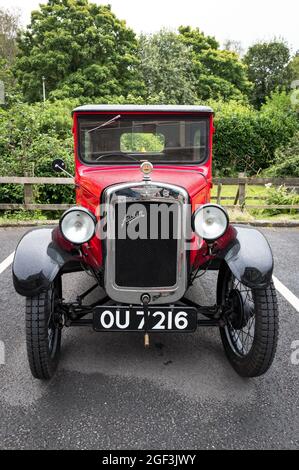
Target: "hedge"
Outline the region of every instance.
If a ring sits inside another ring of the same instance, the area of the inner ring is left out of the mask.
[[[275,159],[275,153],[277,149],[288,144],[299,126],[298,115],[291,109],[274,108],[270,101],[260,112],[248,106],[236,103],[218,103],[214,104],[216,133],[214,139],[214,164],[216,172],[220,175],[231,176],[235,173],[242,172],[246,172],[250,175],[256,174],[261,170],[268,168]]]
[[[215,121],[216,131],[214,143],[214,160],[215,174],[232,176],[238,172],[245,171],[249,174],[255,174],[275,163],[275,153],[279,147],[287,146],[298,128],[298,115],[289,107],[289,98],[286,94],[274,95],[260,111],[256,111],[247,104],[236,102],[225,103],[219,102],[210,102],[215,111]],[[54,158],[63,158],[66,162],[70,172],[74,171],[71,110],[78,105],[78,100],[63,100],[42,104],[16,104],[10,110],[0,109],[0,174],[4,176],[53,176],[51,164]],[[72,203],[74,199],[74,191],[72,187],[58,186],[40,186],[36,191],[36,201],[43,203]],[[13,185],[0,185],[0,203],[13,202],[17,203],[22,201],[22,187]],[[134,98],[134,102],[140,102],[139,98]],[[118,102],[124,101],[120,96]]]

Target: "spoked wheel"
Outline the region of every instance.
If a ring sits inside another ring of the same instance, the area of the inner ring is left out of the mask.
[[[34,297],[26,298],[26,333],[27,351],[30,368],[33,376],[38,379],[45,380],[51,379],[55,372],[59,361],[61,341],[61,326],[59,323],[59,317],[57,313],[57,307],[58,301],[61,297],[61,278],[59,277],[53,282],[47,290]]]
[[[238,374],[244,377],[256,377],[265,373],[270,367],[273,361],[276,350],[279,330],[276,291],[272,281],[267,288],[261,289],[250,289],[235,278],[227,265],[223,265],[219,272],[218,289],[218,302],[225,306],[226,314],[226,326],[220,328],[221,339],[227,356],[231,364]]]

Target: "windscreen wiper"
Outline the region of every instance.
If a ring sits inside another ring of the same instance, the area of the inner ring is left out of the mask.
[[[101,125],[94,128],[86,132],[91,133],[101,128],[105,127],[110,124],[121,118],[121,115],[118,115],[113,118],[102,124]]]
[[[100,156],[94,160],[97,162],[106,157],[112,157],[119,156],[126,157],[133,160],[138,163],[139,163],[139,160],[133,156],[136,154],[134,154],[123,152],[117,152],[117,151],[115,152],[107,153]]]

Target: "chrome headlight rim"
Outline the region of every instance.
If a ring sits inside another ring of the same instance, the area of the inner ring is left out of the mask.
[[[75,206],[71,208],[64,212],[60,219],[59,224],[59,228],[62,235],[65,239],[66,240],[74,245],[79,246],[89,242],[95,235],[96,231],[96,227],[97,221],[96,216],[88,209],[82,206]],[[75,212],[81,212],[85,214],[90,217],[93,223],[94,227],[92,232],[88,238],[87,238],[83,241],[79,242],[75,242],[68,237],[66,235],[63,230],[63,222],[67,216]]]
[[[230,220],[229,221],[229,216],[225,208],[224,207],[217,204],[209,203],[205,204],[204,204],[195,211],[192,216],[191,224],[193,232],[203,239],[208,242],[214,242],[223,236],[226,232],[229,226]],[[218,209],[225,215],[226,221],[226,225],[221,234],[216,237],[211,238],[203,237],[202,234],[197,233],[195,225],[195,220],[199,213],[210,207],[212,207]]]

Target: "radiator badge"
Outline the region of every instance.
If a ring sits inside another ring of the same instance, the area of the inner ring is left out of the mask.
[[[126,215],[123,221],[121,227],[123,228],[126,224],[127,226],[130,225],[134,220],[146,217],[143,211],[137,211],[137,212],[131,215]]]

